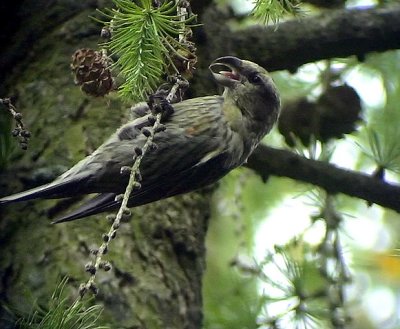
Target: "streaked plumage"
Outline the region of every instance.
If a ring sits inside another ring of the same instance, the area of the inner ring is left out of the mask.
[[[277,119],[280,104],[278,94],[272,81],[265,70],[254,63],[228,56],[217,59],[209,68],[213,69],[219,64],[232,70],[212,74],[217,82],[225,87],[223,95],[200,97],[173,104],[174,112],[165,122],[166,130],[155,135],[154,141],[158,149],[147,152],[141,162],[142,188],[132,193],[128,206],[133,207],[194,190],[214,182],[245,161],[264,135],[270,130]],[[59,198],[96,193],[100,193],[72,213],[63,217],[58,221],[69,221],[116,208],[119,204],[115,200],[116,195],[124,192],[129,177],[120,174],[121,166],[131,166],[134,146],[142,147],[147,139],[139,130],[147,120],[147,115],[125,124],[92,154],[84,159],[51,183],[23,192],[0,199],[1,204],[40,198]]]

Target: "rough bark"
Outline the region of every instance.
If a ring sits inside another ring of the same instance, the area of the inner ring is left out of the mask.
[[[205,27],[208,36],[212,36],[211,41],[211,58],[229,54],[254,61],[271,71],[284,70],[294,71],[303,64],[338,57],[348,57],[354,55],[362,60],[366,54],[373,52],[379,52],[400,48],[400,5],[393,5],[388,7],[378,8],[366,8],[330,10],[321,15],[295,19],[281,23],[277,28],[272,26],[268,27],[256,26],[233,30],[221,23],[227,19],[228,14],[217,10],[209,10],[205,16]]]
[[[93,150],[126,119],[128,106],[113,98],[89,99],[74,85],[69,66],[71,56],[78,47],[97,47],[99,28],[88,16],[94,14],[93,2],[77,1],[27,1],[24,5],[22,30],[18,31],[19,39],[8,38],[9,48],[3,50],[1,64],[6,66],[7,80],[1,82],[2,97],[15,94],[17,107],[24,114],[24,121],[32,135],[27,152],[19,150],[17,144],[6,168],[0,172],[0,194],[4,195],[44,183],[62,172]],[[103,317],[111,323],[113,328],[144,328],[197,329],[201,327],[202,317],[201,279],[204,269],[205,247],[204,241],[209,213],[209,192],[185,195],[135,209],[133,219],[128,223],[123,224],[106,257],[113,265],[113,271],[98,274],[97,284],[100,290],[95,302],[105,305]],[[0,237],[0,303],[24,311],[30,311],[34,300],[45,306],[61,276],[70,276],[69,291],[71,296],[77,296],[79,283],[88,280],[83,266],[91,260],[89,250],[98,247],[109,224],[102,215],[84,221],[50,226],[46,208],[53,214],[66,207],[66,203],[54,201],[37,201],[0,208]],[[0,328],[14,328],[5,309],[0,309]]]

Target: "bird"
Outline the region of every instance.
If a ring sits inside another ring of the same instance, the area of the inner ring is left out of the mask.
[[[224,56],[217,59],[210,64],[211,75],[217,84],[224,88],[222,95],[206,96],[188,99],[172,104],[173,112],[162,121],[166,130],[155,133],[153,141],[157,147],[147,152],[143,157],[140,165],[141,187],[131,192],[127,207],[134,207],[153,202],[176,195],[190,192],[214,183],[234,169],[245,163],[262,138],[271,130],[278,117],[280,109],[280,98],[278,90],[267,70],[253,62],[232,56]],[[57,223],[75,220],[96,214],[117,209],[121,202],[116,196],[124,192],[130,176],[121,174],[121,167],[132,167],[134,160],[134,150],[144,146],[146,139],[142,129],[148,122],[150,114],[145,114],[134,119],[123,125],[95,151],[50,183],[12,195],[0,198],[0,205],[35,199],[46,199],[65,198],[96,194],[83,205],[52,222]],[[137,104],[137,112],[148,113],[149,105],[144,102]]]

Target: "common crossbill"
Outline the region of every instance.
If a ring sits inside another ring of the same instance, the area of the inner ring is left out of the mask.
[[[188,99],[173,105],[174,112],[164,120],[165,130],[154,135],[154,141],[157,148],[146,153],[141,162],[141,188],[132,192],[128,204],[130,208],[176,195],[192,191],[215,182],[233,169],[243,164],[264,136],[270,131],[278,116],[280,105],[278,92],[267,71],[255,63],[229,56],[219,58],[210,65],[210,69],[216,82],[224,87],[224,94]],[[148,114],[127,123],[118,129],[109,139],[90,155],[82,160],[51,183],[0,199],[0,205],[15,202],[40,198],[62,198],[97,193],[93,198],[73,212],[62,217],[57,222],[70,221],[117,208],[120,202],[115,196],[124,192],[129,178],[121,173],[121,168],[133,164],[134,149],[143,147],[146,139],[141,128],[148,119]],[[142,103],[139,107],[147,107],[146,103]],[[216,72],[222,66],[223,70]]]

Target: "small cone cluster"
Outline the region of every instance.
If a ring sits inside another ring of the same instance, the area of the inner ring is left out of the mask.
[[[109,59],[102,52],[87,48],[83,48],[78,50],[73,54],[72,59],[71,68],[75,76],[75,83],[80,86],[82,91],[89,95],[97,97],[106,95],[113,90],[114,83],[109,66]]]
[[[309,101],[304,97],[288,103],[283,107],[279,120],[278,128],[280,132],[285,138],[285,142],[292,147],[296,145],[296,138],[299,139],[304,146],[308,146],[312,137],[323,142],[336,138],[342,138],[344,134],[349,134],[356,130],[356,123],[361,120],[361,116],[362,106],[360,97],[354,89],[347,84],[336,86],[331,86],[327,88],[315,102]]]

